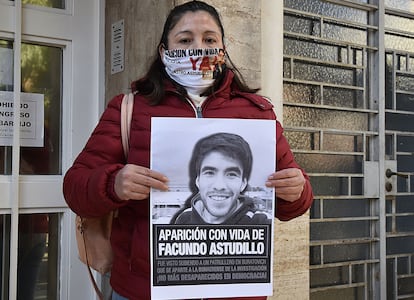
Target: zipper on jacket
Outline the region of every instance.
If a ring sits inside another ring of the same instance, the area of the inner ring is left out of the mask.
[[[193,109],[195,113],[195,117],[198,118],[203,118],[202,109],[202,105],[198,106],[195,105],[191,99],[187,96],[185,99],[190,105]],[[176,92],[172,92],[172,93],[182,97],[182,95],[180,93]],[[204,100],[203,104],[205,102]]]
[[[201,106],[197,106],[196,109],[196,117],[199,118],[203,118],[202,114],[202,110]]]
[[[190,105],[193,109],[195,113],[195,117],[198,118],[203,118],[202,111],[202,107],[200,106],[196,106],[193,102],[192,100],[187,97],[186,96],[186,100]]]

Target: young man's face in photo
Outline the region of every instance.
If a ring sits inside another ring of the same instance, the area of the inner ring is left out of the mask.
[[[202,162],[199,175],[196,179],[196,184],[199,190],[205,209],[204,213],[202,216],[207,223],[218,224],[226,220],[238,207],[238,197],[247,185],[247,181],[243,177],[243,171],[241,163],[239,161],[224,155],[216,151],[207,154]]]

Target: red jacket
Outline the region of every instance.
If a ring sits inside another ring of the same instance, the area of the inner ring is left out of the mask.
[[[115,257],[111,275],[111,285],[120,294],[130,299],[150,299],[149,218],[149,201],[121,201],[114,192],[114,182],[116,174],[125,164],[120,135],[120,106],[123,95],[117,95],[109,104],[83,150],[65,175],[63,188],[65,199],[72,210],[82,216],[99,216],[117,208],[120,213],[114,221],[111,240]],[[150,127],[151,117],[196,117],[196,113],[192,105],[183,99],[172,87],[167,88],[166,98],[159,105],[153,106],[149,105],[146,99],[138,95],[135,96],[134,111],[131,125],[130,148],[128,163],[150,167]],[[223,85],[217,93],[205,100],[202,106],[203,117],[210,118],[276,119],[272,104],[263,97],[253,94],[241,93],[232,88],[233,73],[228,72]],[[276,211],[276,216],[281,220],[288,220],[301,215],[307,211],[313,200],[312,190],[307,179],[301,199],[292,203],[278,199]],[[277,169],[283,169],[298,166],[285,139],[281,125],[277,121]],[[263,297],[251,299],[266,299]]]

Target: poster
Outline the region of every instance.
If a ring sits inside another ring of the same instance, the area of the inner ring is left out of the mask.
[[[169,191],[151,190],[151,288],[152,299],[181,299],[252,296],[267,296],[272,294],[273,240],[275,199],[274,190],[265,186],[266,179],[276,169],[275,162],[276,129],[275,121],[270,120],[169,118],[152,118],[151,131],[151,169],[161,172],[169,178]]]
[[[44,94],[26,93],[21,93],[20,114],[20,146],[25,147],[43,147],[44,143]],[[11,146],[13,143],[14,117],[14,92],[0,91],[0,146]]]

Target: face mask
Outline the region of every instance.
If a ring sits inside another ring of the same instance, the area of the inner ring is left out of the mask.
[[[188,92],[199,96],[206,88],[211,87],[218,76],[224,69],[224,50],[216,48],[208,48],[206,49],[182,49],[164,50],[162,58],[167,74],[176,82],[186,88]]]

